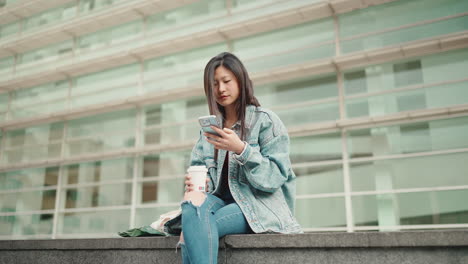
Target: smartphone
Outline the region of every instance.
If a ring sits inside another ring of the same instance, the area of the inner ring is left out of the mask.
[[[210,126],[214,126],[220,128],[220,126],[217,119],[215,115],[208,115],[210,116],[205,116],[199,117],[199,124],[200,124],[203,131],[208,133],[213,134],[217,136],[220,136],[217,132],[213,130]]]

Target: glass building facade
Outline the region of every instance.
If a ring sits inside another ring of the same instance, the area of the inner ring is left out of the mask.
[[[222,51],[231,51],[240,57],[251,74],[260,103],[278,114],[286,125],[291,137],[291,159],[297,176],[297,198],[296,215],[305,231],[342,231],[468,228],[468,39],[468,1],[452,0],[331,0],[198,0],[77,0],[2,0],[0,13],[0,239],[112,237],[119,231],[152,223],[160,214],[178,207],[184,191],[183,178],[188,165],[191,149],[199,134],[197,117],[208,114],[202,83],[203,68],[210,58]]]

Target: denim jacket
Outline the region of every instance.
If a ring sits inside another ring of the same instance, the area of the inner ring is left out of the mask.
[[[226,155],[229,155],[228,170],[229,187],[234,199],[244,214],[250,226],[255,233],[301,233],[302,231],[294,216],[295,190],[295,175],[291,167],[289,156],[289,137],[285,126],[276,114],[264,108],[248,105],[246,111],[245,125],[246,129],[246,146],[240,155],[222,150],[218,150],[217,161],[214,160],[214,146],[207,142],[201,131],[198,141],[192,150],[190,166],[205,165],[208,169],[208,175],[211,180],[207,191],[216,194],[219,188],[222,169]],[[231,128],[240,136],[240,121]]]

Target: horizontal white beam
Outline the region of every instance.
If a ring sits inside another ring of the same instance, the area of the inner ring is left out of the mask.
[[[76,0],[32,0],[20,0],[18,2],[6,5],[6,6],[0,9],[0,25],[11,23],[24,18],[32,16],[46,10],[66,4],[72,2],[76,2]]]

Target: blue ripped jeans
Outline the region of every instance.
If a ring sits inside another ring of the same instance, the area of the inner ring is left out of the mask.
[[[252,232],[241,210],[235,201],[231,199],[225,201],[213,195],[208,193],[204,202],[199,206],[195,206],[189,201],[185,201],[181,203],[182,213],[182,230],[184,238],[184,242],[180,243],[182,254],[182,259],[184,264],[210,264],[217,263],[219,242],[219,238],[229,234],[244,234]]]

